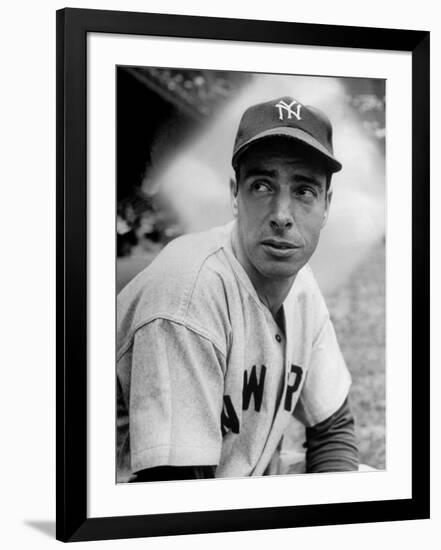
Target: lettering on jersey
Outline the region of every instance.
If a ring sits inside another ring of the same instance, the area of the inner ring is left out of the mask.
[[[242,410],[248,410],[252,396],[254,396],[254,407],[256,412],[260,412],[263,397],[266,369],[265,365],[261,365],[259,379],[257,377],[257,366],[253,364],[250,374],[245,369],[244,374],[243,390],[242,394],[243,402]]]
[[[240,424],[235,410],[231,399],[229,395],[225,395],[223,399],[223,410],[221,416],[221,429],[223,437],[230,430],[234,433],[238,434],[240,430]]]
[[[243,377],[242,400],[242,410],[247,411],[250,407],[252,398],[254,398],[254,410],[260,413],[262,405],[267,367],[262,364],[259,369],[256,365],[253,365],[250,370],[245,370]],[[230,396],[224,394],[223,401],[223,409],[221,415],[221,429],[223,437],[229,431],[236,434],[240,433],[240,422]],[[292,365],[287,377],[284,410],[291,412],[294,395],[300,387],[303,375],[303,369],[297,365]]]
[[[292,405],[293,395],[298,389],[300,385],[303,375],[303,371],[301,367],[295,365],[291,365],[291,369],[287,379],[287,383],[286,394],[285,398],[284,407],[286,411],[291,411]]]

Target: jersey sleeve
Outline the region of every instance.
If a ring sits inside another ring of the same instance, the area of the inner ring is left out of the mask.
[[[181,324],[163,319],[158,319],[148,323],[136,331],[131,352],[131,371],[129,407],[130,452],[132,473],[148,468],[160,466],[201,466],[218,465],[222,440],[220,423],[225,365],[225,357],[209,339]]]
[[[305,380],[295,412],[295,416],[307,427],[311,427],[325,420],[339,409],[347,397],[351,382],[351,378],[338,344],[334,328],[328,314],[327,314],[320,331],[313,344],[311,359]]]

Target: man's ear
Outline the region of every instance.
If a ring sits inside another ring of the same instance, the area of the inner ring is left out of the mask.
[[[237,182],[234,178],[230,178],[230,189],[232,205],[233,216],[237,218],[238,211],[237,198],[238,190],[238,186]]]
[[[331,188],[330,188],[326,191],[325,204],[325,208],[321,225],[322,229],[325,225],[327,221],[329,213],[330,206],[332,198],[333,192]]]

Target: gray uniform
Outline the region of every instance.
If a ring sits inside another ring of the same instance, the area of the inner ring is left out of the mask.
[[[130,473],[158,466],[216,465],[216,477],[237,477],[263,475],[273,463],[283,434],[294,415],[309,427],[326,419],[340,407],[348,394],[350,377],[339,348],[324,300],[309,267],[301,269],[284,304],[285,334],[280,330],[271,313],[261,301],[243,268],[234,255],[231,244],[232,224],[176,239],[119,294],[117,316],[117,367],[118,389],[117,450],[118,481],[126,481]]]

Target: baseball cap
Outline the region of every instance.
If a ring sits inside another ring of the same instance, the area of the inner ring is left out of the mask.
[[[254,142],[271,137],[280,136],[290,138],[302,143],[321,154],[332,172],[340,171],[343,165],[334,157],[332,139],[332,125],[327,116],[315,107],[303,105],[294,98],[289,96],[285,96],[249,107],[242,116],[236,137],[233,151],[232,166],[236,168],[240,157]]]

